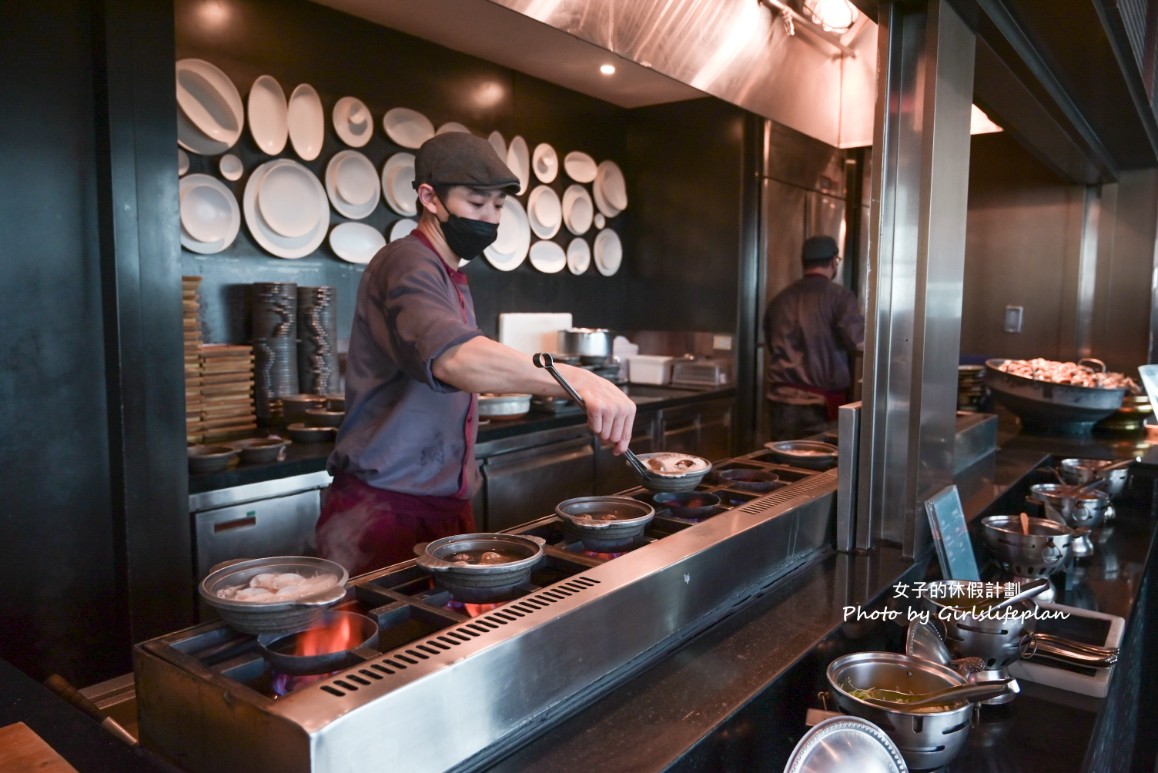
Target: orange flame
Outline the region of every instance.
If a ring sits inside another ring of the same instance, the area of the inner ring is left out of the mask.
[[[298,656],[312,656],[344,651],[358,645],[358,634],[354,626],[354,618],[348,615],[343,615],[335,620],[329,622],[325,616],[315,625],[297,637],[294,654]]]

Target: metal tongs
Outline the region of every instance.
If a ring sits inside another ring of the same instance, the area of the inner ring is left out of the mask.
[[[957,685],[928,693],[915,695],[900,694],[904,696],[893,701],[885,698],[859,697],[858,699],[879,707],[897,710],[902,710],[956,702],[963,700],[975,702],[996,697],[1009,691],[1009,686],[1013,681],[1012,677]]]
[[[576,391],[554,366],[552,355],[548,353],[535,353],[532,358],[536,367],[546,369],[550,375],[554,378],[576,404],[585,410],[585,402]],[[638,474],[645,480],[652,479],[655,475],[628,447],[624,453],[628,461]]]

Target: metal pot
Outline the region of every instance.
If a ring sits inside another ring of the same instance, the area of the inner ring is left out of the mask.
[[[1100,527],[1110,511],[1110,496],[1103,491],[1095,491],[1075,492],[1072,486],[1061,484],[1037,484],[1030,487],[1030,501],[1041,506],[1045,512],[1046,517],[1063,522],[1075,531],[1072,546],[1073,556],[1080,558],[1087,557],[1093,554],[1094,550],[1093,542],[1089,539],[1089,531]]]
[[[1112,498],[1123,491],[1127,483],[1130,471],[1128,467],[1116,466],[1120,463],[1110,460],[1105,460],[1074,458],[1067,458],[1060,461],[1059,468],[1062,479],[1067,483],[1075,485],[1083,485],[1099,479],[1105,479],[1102,490]]]
[[[610,330],[590,328],[571,328],[558,331],[558,347],[561,353],[580,356],[582,364],[597,365],[601,364],[611,357],[613,336]]]
[[[376,647],[379,639],[379,629],[376,621],[368,616],[348,611],[332,611],[325,614],[322,619],[312,625],[300,627],[293,631],[274,634],[262,634],[258,636],[258,646],[269,663],[279,671],[291,675],[325,674],[343,669],[362,661],[355,653],[356,649]],[[319,625],[331,626],[343,622],[350,626],[354,645],[334,652],[305,655],[295,654],[297,638]]]
[[[214,569],[199,584],[200,595],[231,628],[246,633],[254,634],[286,632],[307,625],[322,615],[325,610],[345,597],[348,572],[338,563],[315,557],[281,556],[230,562]],[[336,581],[331,588],[314,596],[286,601],[258,602],[232,600],[221,596],[219,592],[228,588],[247,585],[257,575],[267,573],[286,573],[291,572],[309,578],[321,575],[333,575]]]
[[[863,701],[848,692],[849,688],[866,689],[874,687],[911,693],[927,693],[949,687],[966,684],[966,679],[951,668],[907,655],[888,652],[862,652],[836,658],[829,666],[826,675],[832,696],[841,711],[869,721],[880,727],[895,743],[910,769],[929,769],[944,767],[958,754],[968,737],[974,704],[964,701],[951,704],[946,710],[887,708]]]
[[[655,514],[654,507],[635,498],[612,496],[585,496],[566,500],[557,505],[555,512],[566,524],[566,531],[581,540],[585,549],[595,552],[614,552],[633,546]]]
[[[983,543],[1005,571],[1021,578],[1032,578],[1050,575],[1064,567],[1071,552],[1072,531],[1065,526],[1049,519],[1037,518],[1026,518],[1029,534],[1023,532],[1020,516],[1012,515],[993,515],[982,519],[982,533]]]
[[[448,590],[457,601],[465,603],[487,603],[504,600],[516,595],[519,589],[528,582],[532,569],[543,559],[545,542],[541,537],[491,533],[470,533],[441,538],[428,543],[421,543],[414,547],[418,566],[433,574],[438,584]],[[454,558],[463,555],[480,555],[485,552],[494,552],[510,559],[499,563],[469,563]]]

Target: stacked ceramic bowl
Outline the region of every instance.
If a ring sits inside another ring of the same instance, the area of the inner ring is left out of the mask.
[[[322,395],[338,391],[338,366],[336,304],[336,292],[334,286],[297,287],[297,307],[299,335],[297,356],[299,385],[302,393]]]
[[[253,346],[255,361],[255,398],[258,417],[264,420],[277,419],[278,397],[300,393],[297,357],[297,286],[292,283],[253,283],[252,320]]]

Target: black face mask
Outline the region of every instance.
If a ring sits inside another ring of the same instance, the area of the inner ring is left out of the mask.
[[[445,240],[452,251],[463,260],[471,260],[478,256],[487,247],[494,243],[498,234],[498,224],[472,219],[464,218],[448,212],[448,220],[440,223]]]

